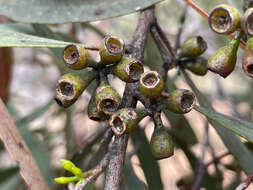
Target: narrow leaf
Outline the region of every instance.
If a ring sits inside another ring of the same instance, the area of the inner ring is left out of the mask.
[[[114,17],[131,13],[148,7],[152,5],[161,1],[162,0],[126,0],[122,1],[114,0],[94,0],[88,1],[78,0],[72,1],[44,0],[38,0],[34,1],[20,0],[19,1],[13,0],[0,0],[0,14],[7,16],[14,20],[27,23],[55,23],[78,22],[83,22],[99,20]]]
[[[246,173],[249,174],[253,171],[253,164],[252,166],[253,161],[253,157],[251,153],[247,148],[240,140],[239,138],[235,136],[232,132],[220,126],[220,124],[209,119],[209,121],[211,124],[215,129],[221,138],[225,145],[235,157],[239,164]],[[191,79],[187,74],[186,72],[182,70],[182,72],[185,78],[185,80],[192,89],[194,92],[199,101],[200,105],[206,108],[213,109],[210,103],[206,98],[197,88]]]
[[[243,137],[252,142],[253,142],[253,124],[243,120],[241,120],[237,118],[228,116],[211,110],[205,109],[204,107],[196,106],[195,105],[194,109],[206,116],[208,118],[215,122],[221,126],[226,128],[227,129],[228,129],[242,137]]]

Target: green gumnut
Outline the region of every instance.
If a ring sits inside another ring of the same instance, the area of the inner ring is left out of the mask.
[[[113,66],[109,68],[109,72],[115,75],[123,81],[130,83],[134,82],[139,80],[141,75],[144,71],[143,65],[141,62],[134,58],[130,58],[128,57],[126,58],[122,58],[118,63]]]
[[[170,93],[168,99],[166,99],[163,103],[163,109],[168,109],[173,112],[179,114],[184,114],[190,112],[194,106],[195,102],[195,96],[191,91],[183,89],[177,89]]]
[[[213,72],[216,73],[225,78],[234,70],[236,64],[237,56],[237,51],[239,46],[241,35],[242,37],[242,32],[240,32],[240,34],[233,39],[229,44],[225,46],[220,48],[211,55],[208,60],[208,69]]]
[[[148,110],[144,109],[125,108],[122,108],[112,115],[109,121],[109,125],[110,125],[113,131],[116,135],[121,135],[125,133],[130,133],[137,124],[146,116],[150,114]]]
[[[106,65],[109,65],[117,62],[120,61],[123,56],[125,52],[125,45],[123,40],[115,36],[106,36],[103,40],[101,47],[100,45],[99,53],[101,58],[101,62]]]
[[[139,82],[139,91],[146,97],[151,99],[158,98],[163,90],[164,88],[164,82],[160,74],[156,71],[147,71],[142,74],[140,79]]]
[[[83,173],[81,169],[75,166],[76,165],[69,160],[62,159],[60,160],[63,168],[68,171],[72,173],[76,176],[82,177],[83,175]]]
[[[190,38],[185,41],[182,47],[181,54],[184,57],[195,57],[200,55],[205,52],[207,48],[207,44],[205,40],[200,36],[195,36]]]
[[[70,106],[75,103],[75,102],[80,96],[85,89],[91,82],[96,76],[96,72],[93,70],[91,70],[84,76],[79,75],[71,73],[66,74],[62,76],[61,77],[57,82],[56,86],[56,90],[55,99],[58,104],[59,105],[65,108],[69,107]]]
[[[54,179],[55,182],[61,184],[66,184],[78,181],[79,179],[79,177],[77,176],[74,176],[70,177],[59,177]]]
[[[188,70],[189,70],[193,73],[200,76],[204,76],[207,72],[208,71],[207,64],[207,60],[205,58],[201,57],[196,57],[198,58],[195,58],[191,60],[186,62],[182,62],[180,63],[182,66]]]
[[[155,120],[155,127],[151,138],[150,145],[151,151],[154,157],[158,160],[168,158],[174,155],[174,145],[172,139],[168,133],[165,128],[162,124],[162,122],[156,122]]]

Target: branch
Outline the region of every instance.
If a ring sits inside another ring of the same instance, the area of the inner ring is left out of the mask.
[[[112,151],[110,153],[110,159],[106,174],[105,190],[119,190],[120,188],[121,175],[124,161],[127,144],[129,137],[127,133],[123,135],[115,138]],[[132,51],[131,56],[136,58],[142,62],[144,55],[144,50],[148,33],[151,25],[154,21],[154,6],[141,12],[136,30],[134,34],[132,44],[131,43]],[[127,83],[126,86],[120,107],[136,107],[137,101],[134,95],[138,87],[138,83]]]
[[[34,190],[49,190],[48,186],[44,180],[38,167],[32,155],[25,142],[19,133],[13,121],[9,115],[7,110],[1,99],[0,100],[0,138],[3,142],[10,156],[11,156],[12,160],[16,162],[20,168],[20,173],[22,177],[26,183],[29,189]]]
[[[244,190],[249,186],[252,181],[253,183],[253,173],[251,173],[244,182],[237,187],[236,190]]]

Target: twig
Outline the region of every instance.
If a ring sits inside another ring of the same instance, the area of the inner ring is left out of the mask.
[[[205,173],[205,169],[206,169],[204,164],[204,160],[206,152],[207,147],[208,147],[209,142],[208,131],[209,133],[209,128],[208,121],[206,121],[205,128],[205,132],[204,141],[202,147],[201,154],[202,152],[201,156],[198,161],[198,167],[196,171],[195,178],[196,178],[194,183],[191,189],[192,190],[197,190],[199,189],[203,179]]]
[[[128,135],[126,134],[119,137],[115,137],[114,145],[114,149],[110,155],[110,161],[107,169],[106,176],[105,190],[116,190],[120,189],[120,183],[122,170],[128,139]],[[151,25],[154,21],[154,7],[152,7],[142,11],[140,15],[135,33],[134,33],[132,45],[133,50],[131,56],[136,58],[142,62],[144,55],[144,50],[148,33]],[[128,83],[126,86],[120,107],[136,107],[137,101],[133,96],[138,87],[138,83]]]
[[[92,180],[96,178],[101,174],[108,164],[109,160],[109,151],[100,162],[93,170],[92,168],[92,173],[86,178],[78,185],[73,189],[75,190],[80,190],[84,187]]]
[[[32,155],[25,142],[19,133],[13,121],[9,115],[7,110],[1,99],[0,100],[0,138],[3,142],[8,152],[13,160],[17,163],[20,168],[20,173],[22,177],[26,183],[29,189],[34,190],[49,190],[48,186],[44,180],[38,167]]]
[[[185,9],[184,7],[183,12],[180,18],[180,25],[178,29],[178,32],[176,38],[174,49],[174,50],[177,54],[178,49],[180,48],[180,44],[181,34],[182,34],[185,21],[186,17],[187,9],[188,5],[186,3]]]
[[[249,186],[252,181],[253,183],[253,173],[251,173],[244,182],[237,187],[236,190],[244,190]]]
[[[230,152],[226,152],[220,155],[221,156],[216,157],[212,160],[205,164],[205,168],[208,168],[210,165],[218,163],[221,159],[229,155],[231,155],[231,153]]]
[[[167,50],[164,45],[164,43],[159,34],[155,25],[152,25],[150,30],[153,38],[154,39],[157,46],[161,55],[163,62],[163,66],[160,71],[161,76],[163,77],[164,81],[166,81],[167,75],[168,70],[176,66],[173,64],[173,60],[171,56],[169,54]]]
[[[170,53],[174,58],[175,54],[173,47],[172,47],[170,42],[161,28],[157,21],[158,20],[156,20],[153,25],[154,25],[154,26],[159,34],[159,35],[163,41]]]

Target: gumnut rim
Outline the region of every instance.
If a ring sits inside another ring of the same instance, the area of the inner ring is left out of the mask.
[[[121,116],[114,114],[116,115],[112,115],[110,120],[109,122],[109,126],[110,124],[111,128],[115,134],[119,136],[125,133],[126,129],[126,123],[125,123],[123,118]]]
[[[124,52],[125,48],[125,44],[123,40],[115,36],[106,36],[104,40],[104,44],[106,48],[107,49],[109,54],[114,55],[120,55]]]

